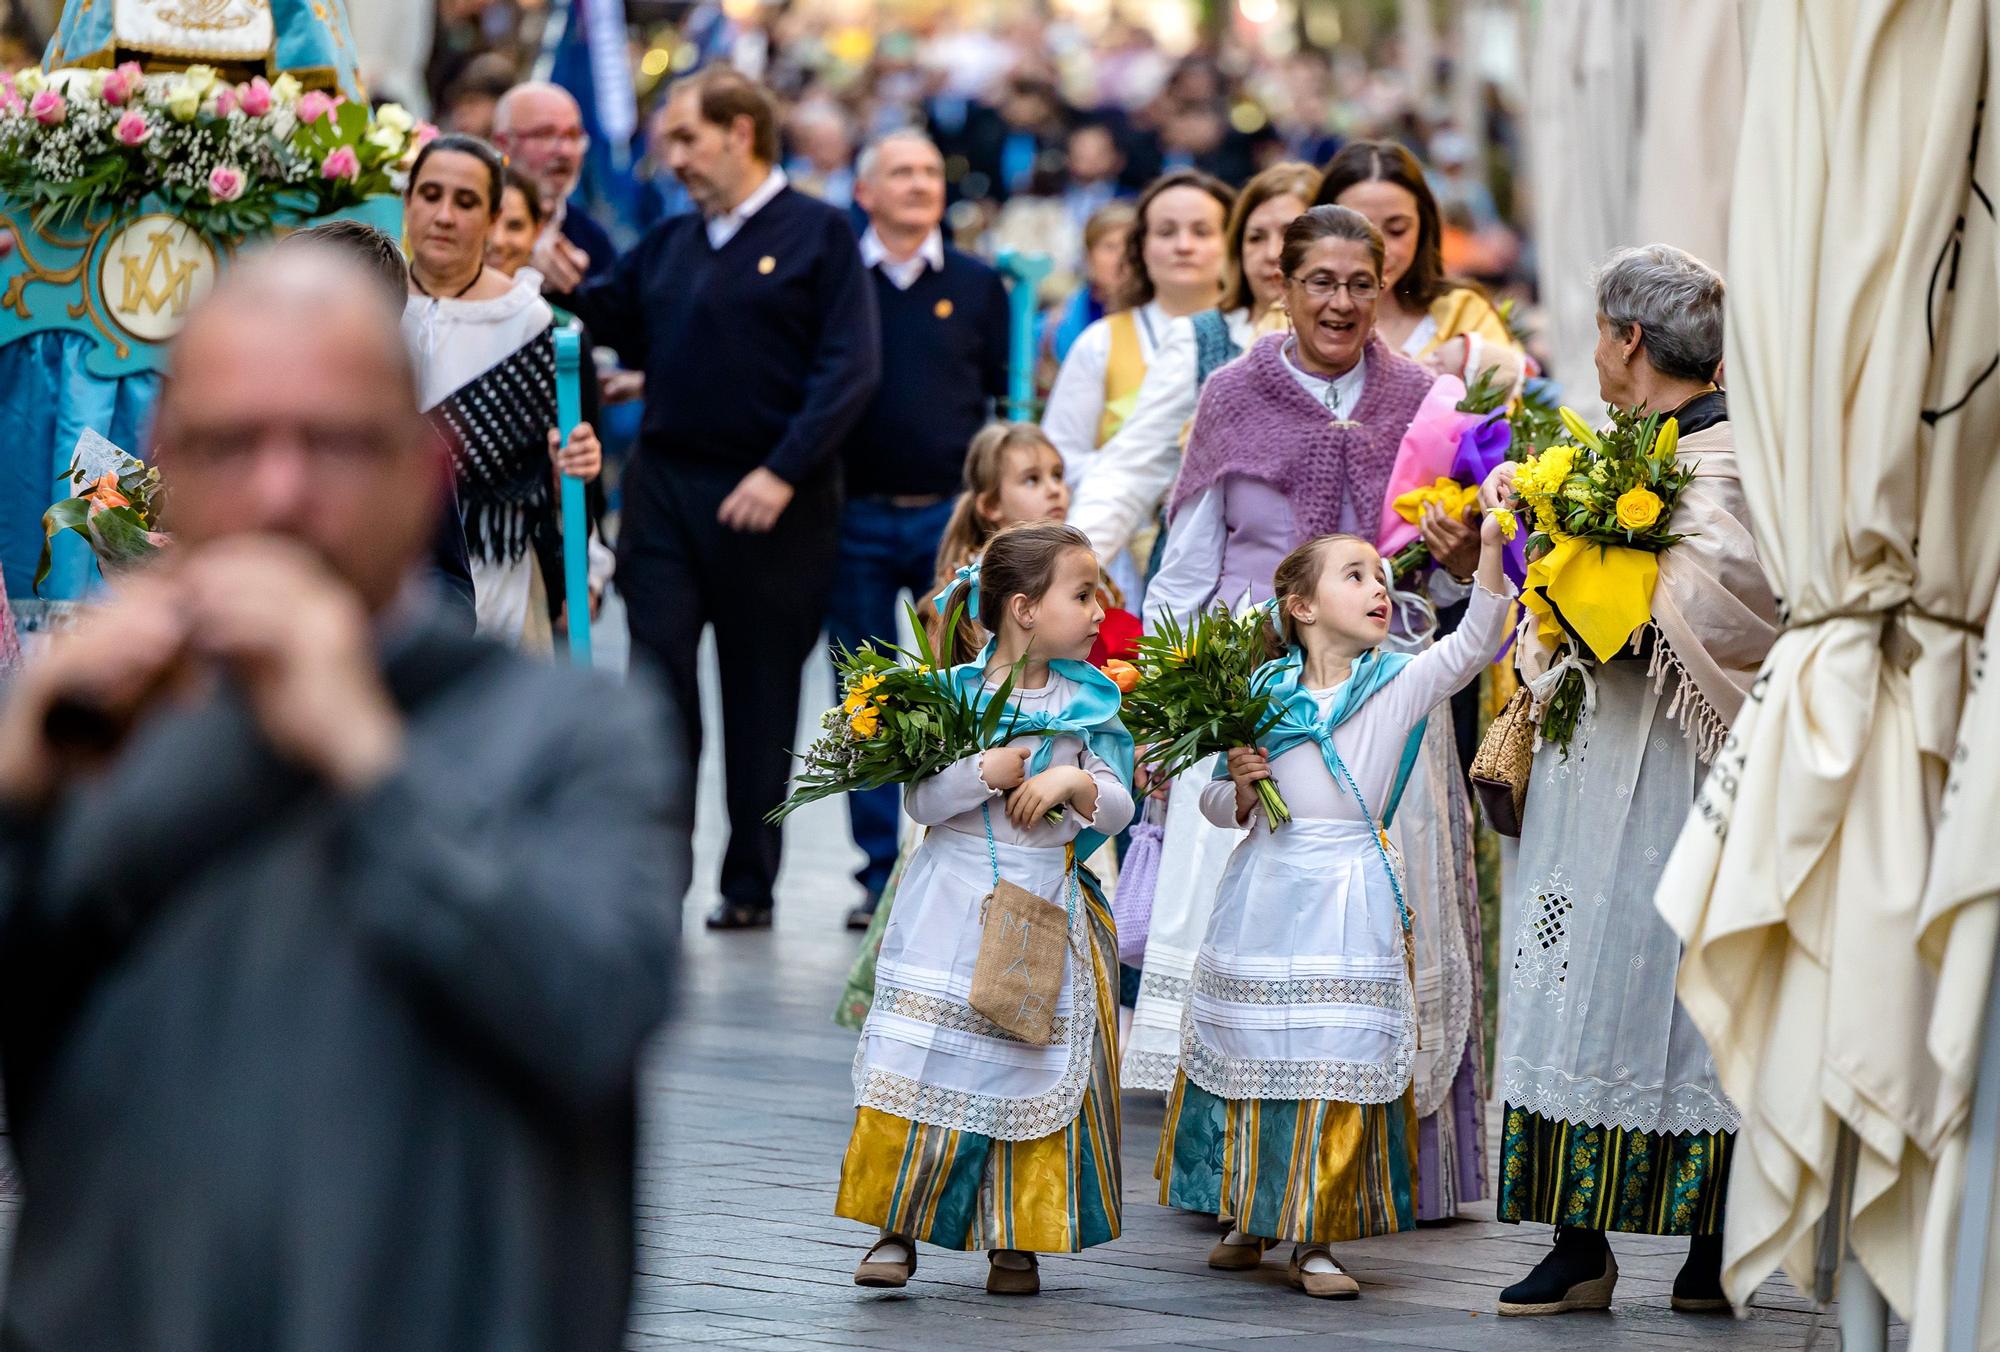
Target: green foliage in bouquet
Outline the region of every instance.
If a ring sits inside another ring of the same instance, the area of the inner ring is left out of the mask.
[[[837,647],[833,658],[843,702],[823,715],[820,735],[800,757],[804,765],[794,780],[793,793],[767,818],[776,823],[805,805],[823,798],[895,784],[907,784],[935,775],[962,758],[1005,742],[1012,715],[1008,702],[1022,667],[1018,663],[983,706],[946,682],[951,663],[938,655],[914,609],[909,610],[916,638],[916,651],[870,642],[853,651]],[[1052,824],[1062,820],[1060,807],[1047,817]],[[948,631],[962,619],[954,612]]]
[[[1124,696],[1120,717],[1139,745],[1156,779],[1173,778],[1208,757],[1241,746],[1254,746],[1281,716],[1267,695],[1252,693],[1252,676],[1266,660],[1263,610],[1236,619],[1218,607],[1200,615],[1185,629],[1168,616],[1156,632],[1139,638],[1135,662],[1141,674],[1137,686]],[[1258,794],[1273,829],[1291,818],[1274,781],[1258,783]]]
[[[1661,552],[1684,538],[1666,530],[1682,492],[1694,476],[1694,467],[1677,461],[1678,419],[1612,407],[1610,430],[1600,434],[1567,407],[1557,411],[1568,442],[1551,445],[1523,461],[1515,478],[1515,491],[1533,512],[1533,532],[1526,547],[1530,559],[1567,539],[1580,538],[1602,545]]]
[[[115,468],[94,479],[77,461],[62,477],[81,491],[50,506],[43,518],[45,539],[31,584],[38,594],[50,571],[53,541],[62,531],[73,531],[89,542],[102,568],[107,570],[142,560],[164,546],[167,538],[155,529],[161,482],[159,470],[121,451]]]

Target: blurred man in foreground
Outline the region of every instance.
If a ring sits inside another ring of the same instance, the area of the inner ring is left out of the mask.
[[[448,469],[425,435],[394,311],[365,269],[321,250],[293,249],[234,270],[192,316],[177,342],[155,429],[177,546],[156,568],[118,579],[109,600],[22,673],[0,715],[0,1055],[26,1197],[14,1243],[0,1346],[23,1349],[613,1349],[622,1339],[631,1269],[636,1055],[666,1006],[683,864],[671,851],[691,804],[653,699],[462,636],[435,621],[419,573]]]

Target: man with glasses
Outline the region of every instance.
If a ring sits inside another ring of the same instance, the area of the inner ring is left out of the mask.
[[[506,91],[494,109],[492,141],[516,168],[539,187],[545,223],[530,262],[542,274],[551,293],[569,293],[584,281],[603,275],[616,262],[617,252],[607,232],[569,200],[577,188],[589,144],[579,105],[569,92],[549,82],[526,82]]]
[[[672,724],[647,693],[443,628],[418,580],[450,465],[422,419],[395,303],[364,265],[310,243],[245,262],[222,279],[178,335],[157,412],[155,453],[173,493],[175,547],[131,575],[15,679],[0,710],[0,1050],[25,1199],[12,1247],[0,1347],[27,1348],[609,1351],[621,1345],[632,1279],[637,1056],[666,1005],[677,927],[668,899],[684,884],[693,785]]]

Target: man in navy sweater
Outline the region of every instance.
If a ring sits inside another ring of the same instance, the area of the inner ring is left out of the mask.
[[[906,589],[921,602],[934,582],[937,551],[959,487],[968,442],[1007,395],[1009,318],[1006,288],[993,268],[944,245],[940,226],[945,206],[945,164],[938,147],[919,132],[892,132],[862,152],[857,168],[856,197],[871,221],[861,241],[860,256],[869,269],[882,326],[882,385],[843,448],[848,492],[841,533],[839,572],[827,625],[832,640],[851,649],[870,638],[895,642],[898,595]],[[888,787],[847,796],[853,834],[866,859],[858,876],[865,898],[847,917],[850,928],[866,928],[897,858],[900,791]]]
[[[823,624],[838,551],[841,491],[838,449],[867,407],[880,379],[880,336],[875,296],[844,213],[790,189],[778,168],[776,116],[768,93],[728,67],[711,67],[679,81],[670,91],[663,121],[667,163],[702,210],[658,223],[605,277],[587,283],[562,302],[647,379],[639,451],[627,474],[617,570],[636,652],[660,666],[685,720],[687,744],[698,758],[701,729],[696,657],[702,629],[714,626],[725,714],[724,757],[730,832],[711,929],[767,927],[780,855],[780,831],[763,819],[784,798],[796,734],[801,670]]]

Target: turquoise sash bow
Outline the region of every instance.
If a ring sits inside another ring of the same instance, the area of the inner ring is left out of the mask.
[[[1079,693],[1064,710],[1025,712],[1016,707],[1013,716],[1001,721],[992,744],[999,746],[1021,736],[1038,735],[1044,739],[1027,761],[1026,773],[1032,775],[1048,768],[1053,756],[1055,738],[1064,734],[1078,737],[1099,758],[1114,768],[1129,791],[1133,776],[1135,752],[1133,739],[1118,717],[1123,695],[1109,677],[1086,662],[1058,658],[1049,663],[1051,671],[1079,685]],[[996,692],[985,689],[986,669],[994,647],[990,640],[980,659],[953,668],[943,677],[950,688],[971,700],[983,712]],[[1091,856],[1107,837],[1087,829],[1076,838],[1076,854],[1079,861]]]
[[[1304,662],[1303,652],[1294,646],[1286,656],[1258,668],[1251,681],[1252,692],[1268,694],[1279,717],[1259,743],[1272,759],[1309,741],[1316,744],[1336,782],[1347,785],[1366,815],[1369,807],[1361,799],[1334,744],[1333,733],[1412,660],[1412,654],[1372,650],[1355,660],[1348,680],[1338,689],[1324,718],[1315,699],[1301,684]],[[1384,803],[1379,825],[1386,829],[1393,820],[1421,748],[1427,719],[1420,721],[1408,736],[1388,800]],[[1216,778],[1227,778],[1226,765],[1218,764]]]

